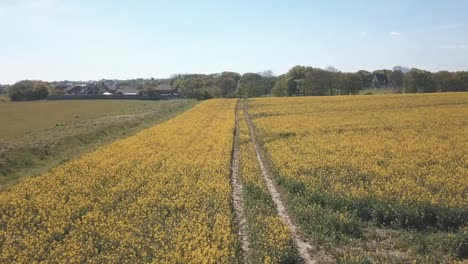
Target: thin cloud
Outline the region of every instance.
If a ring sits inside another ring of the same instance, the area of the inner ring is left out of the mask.
[[[4,0],[0,0],[0,22],[11,23],[11,21],[19,21],[23,24],[31,22],[34,24],[46,21],[52,21],[64,18],[72,21],[74,18],[88,15],[91,10],[88,10],[81,7],[74,6],[62,0],[9,0],[2,2]]]
[[[391,36],[400,36],[401,34],[402,33],[395,31],[393,31],[389,33]]]
[[[360,34],[362,37],[366,37],[368,34],[368,32],[366,31],[361,31]]]
[[[439,25],[432,28],[435,30],[447,30],[456,29],[464,26],[462,25],[464,24],[445,24],[443,25]]]
[[[28,10],[43,11],[57,8],[61,3],[61,0],[18,0],[16,1],[5,1],[0,3],[0,7],[5,8],[7,8],[11,10],[14,9],[18,9],[23,11]]]
[[[32,0],[28,1],[25,1],[24,3],[25,7],[30,9],[37,10],[42,10],[42,11],[46,10],[55,9],[60,3],[60,1],[56,0],[38,0],[30,1]]]
[[[456,45],[446,45],[440,46],[440,49],[468,49],[468,44],[460,44]]]

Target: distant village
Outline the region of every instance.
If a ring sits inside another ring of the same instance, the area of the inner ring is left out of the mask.
[[[0,85],[0,93],[2,101],[9,90],[8,95],[12,101],[49,99],[54,100],[77,99],[126,99],[153,100],[179,98],[194,98],[200,100],[204,100],[212,98],[237,97],[295,96],[326,96],[382,93],[379,89],[386,93],[404,93],[459,92],[468,91],[468,72],[451,72],[447,71],[431,72],[415,68],[408,68],[396,65],[392,70],[388,69],[377,70],[372,72],[361,70],[357,72],[342,72],[332,67],[328,67],[324,69],[298,65],[291,68],[287,73],[276,76],[270,71],[259,73],[247,73],[225,72],[210,74],[175,74],[169,79],[151,79],[114,80],[104,79],[97,81],[59,81],[47,83],[48,88],[52,93],[35,92],[31,83],[28,88],[18,84],[18,88],[28,90],[17,93],[19,98],[13,98],[12,90],[18,83],[9,87]]]
[[[64,95],[69,96],[95,95],[112,96],[161,96],[178,97],[179,95],[173,88],[170,83],[170,80],[166,79],[157,79],[159,80],[153,79],[138,79],[121,81],[123,80],[106,80],[82,82],[70,81],[64,81],[50,82],[50,85],[55,88],[58,96]]]

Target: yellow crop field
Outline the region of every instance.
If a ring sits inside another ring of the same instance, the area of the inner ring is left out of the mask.
[[[248,224],[248,231],[251,241],[250,258],[253,263],[293,263],[298,260],[297,254],[295,251],[294,246],[289,229],[281,220],[277,213],[271,197],[267,189],[266,183],[262,177],[261,171],[255,155],[254,147],[252,143],[244,113],[239,110],[239,141],[241,172],[242,181],[244,188],[246,208],[246,216]]]
[[[45,173],[21,181],[0,193],[0,263],[323,263],[450,263],[468,259],[468,93],[272,98],[239,100],[233,99],[218,99],[201,102],[180,115],[128,137],[103,146],[74,160],[64,163]]]
[[[420,95],[405,95],[338,97],[315,97],[258,99],[250,102],[249,111],[253,118],[257,134],[277,174],[277,180],[294,198],[290,206],[297,209],[296,215],[304,224],[304,229],[311,228],[311,208],[318,205],[318,210],[330,210],[335,213],[330,219],[338,229],[357,238],[362,238],[366,231],[349,219],[370,220],[380,226],[388,226],[421,230],[430,227],[441,230],[456,230],[468,225],[468,94]]]
[[[21,182],[7,191],[0,193],[0,263],[13,263],[55,262],[60,263],[139,263],[144,262],[167,263],[225,263],[235,261],[236,239],[231,229],[232,215],[230,204],[230,160],[233,138],[235,100],[213,100],[198,105],[187,112],[159,125],[101,148],[76,160],[60,166],[47,173]]]

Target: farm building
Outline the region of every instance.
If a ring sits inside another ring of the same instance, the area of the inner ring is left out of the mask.
[[[389,83],[389,81],[387,75],[383,74],[376,73],[378,74],[375,74],[373,79],[372,82],[372,87],[375,88],[379,88],[386,87]]]

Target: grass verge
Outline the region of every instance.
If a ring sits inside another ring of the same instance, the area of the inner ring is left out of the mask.
[[[175,100],[167,101],[149,102],[131,107],[123,108],[116,112],[107,115],[84,119],[77,119],[67,122],[58,123],[54,126],[32,132],[14,140],[0,140],[0,188],[4,189],[13,184],[23,177],[39,174],[61,163],[79,156],[98,147],[117,139],[130,136],[138,131],[169,119],[192,107],[196,102],[192,100]]]

